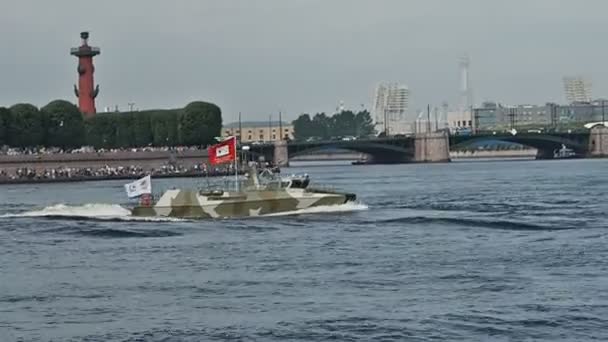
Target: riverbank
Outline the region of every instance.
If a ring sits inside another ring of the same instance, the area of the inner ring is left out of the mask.
[[[69,177],[47,178],[31,178],[9,179],[4,179],[0,178],[0,185],[26,184],[47,183],[60,183],[81,182],[94,181],[117,180],[132,180],[144,177],[147,174],[139,174],[135,175],[119,175],[97,176],[83,176]],[[177,173],[152,175],[153,178],[193,178],[198,177],[202,178],[206,177],[210,177],[214,178],[219,177],[234,176],[234,173],[220,172],[208,174],[201,172],[188,172],[184,173]],[[244,174],[243,170],[238,172],[240,175]]]
[[[179,166],[184,169],[191,169],[208,161],[207,150],[168,150],[166,151],[129,151],[99,152],[44,154],[0,155],[0,170],[4,170],[8,174],[14,174],[20,169],[26,168],[40,172],[52,169],[83,169],[114,168],[134,166],[148,170],[158,170],[169,165]]]
[[[450,159],[454,161],[479,160],[509,159],[535,159],[537,155],[537,149],[521,149],[519,150],[486,150],[464,151],[450,151]]]

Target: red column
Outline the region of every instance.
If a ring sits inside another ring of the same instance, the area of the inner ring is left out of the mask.
[[[79,74],[78,91],[79,107],[82,113],[89,117],[96,113],[95,100],[96,92],[94,88],[94,76],[93,78],[94,71],[93,60],[92,56],[80,56],[79,61],[78,70]]]
[[[74,86],[75,95],[79,98],[79,109],[86,117],[90,117],[94,116],[96,112],[95,99],[99,91],[99,87],[95,85],[93,76],[94,72],[93,57],[100,54],[100,49],[96,47],[92,47],[88,45],[89,32],[81,32],[82,45],[80,47],[71,49],[71,55],[78,57],[78,65],[77,70],[79,75],[78,86]]]

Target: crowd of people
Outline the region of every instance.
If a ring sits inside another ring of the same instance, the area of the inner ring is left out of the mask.
[[[157,168],[146,168],[137,165],[113,167],[107,165],[97,168],[86,167],[82,168],[70,167],[48,168],[41,170],[26,167],[17,169],[15,172],[8,172],[5,170],[0,170],[0,182],[47,181],[76,180],[97,179],[115,179],[138,178],[148,175],[153,177],[188,176],[221,176],[234,174],[234,166],[229,164],[223,166],[208,168],[206,164],[197,164],[191,167],[185,167],[177,165],[167,164]]]
[[[235,174],[234,165],[230,163],[211,167],[202,162],[191,166],[180,165],[173,160],[159,167],[150,167],[142,165],[138,165],[87,167],[64,166],[53,168],[40,168],[24,167],[16,169],[4,169],[0,165],[0,183],[23,182],[38,182],[69,181],[95,179],[124,179],[137,178],[149,175],[153,177],[206,176],[223,176]],[[83,147],[76,149],[46,148],[10,148],[3,145],[0,149],[0,156],[12,156],[31,155],[35,156],[57,154],[100,153],[141,152],[161,152],[174,151],[178,152],[204,149],[204,147],[194,146],[123,148],[115,149],[96,149],[92,147]],[[264,165],[257,165],[262,168],[273,168],[267,161]]]
[[[132,148],[95,149],[94,147],[89,146],[85,146],[75,149],[66,149],[55,147],[41,147],[15,148],[6,146],[2,146],[0,149],[0,155],[16,156],[21,155],[38,155],[61,154],[97,153],[107,153],[130,152],[162,152],[175,151],[179,152],[183,151],[204,149],[204,147],[196,146],[172,146],[174,147],[163,146],[157,147],[151,146]]]

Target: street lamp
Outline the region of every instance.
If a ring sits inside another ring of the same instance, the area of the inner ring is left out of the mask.
[[[250,146],[246,145],[241,147],[242,151],[244,151],[244,157],[246,158],[244,158],[248,165],[249,162],[249,159],[247,154],[248,153],[246,152],[250,150]]]
[[[601,102],[602,110],[602,125],[605,126],[605,101],[603,98]]]

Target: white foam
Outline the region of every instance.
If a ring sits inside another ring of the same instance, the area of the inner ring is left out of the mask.
[[[152,216],[144,217],[131,216],[131,212],[127,209],[115,204],[90,203],[79,206],[74,206],[63,204],[59,204],[46,207],[44,209],[12,214],[8,214],[0,215],[0,218],[39,217],[63,217],[90,218],[104,220],[145,221],[187,221],[184,219],[169,217]],[[346,202],[348,203],[338,205],[318,206],[297,210],[270,214],[259,216],[283,216],[307,214],[322,213],[330,213],[349,212],[367,210],[368,206],[359,202]]]
[[[72,206],[64,204],[59,204],[47,207],[43,209],[14,214],[8,214],[0,215],[1,218],[22,217],[75,217],[90,218],[112,220],[145,221],[182,221],[182,219],[167,217],[141,217],[131,216],[130,210],[114,204],[108,204],[92,203],[79,206]]]
[[[367,205],[360,202],[347,202],[347,203],[336,205],[316,206],[308,208],[298,210],[262,215],[262,217],[267,216],[282,216],[297,215],[306,214],[327,213],[331,213],[350,212],[367,210],[369,208]]]

